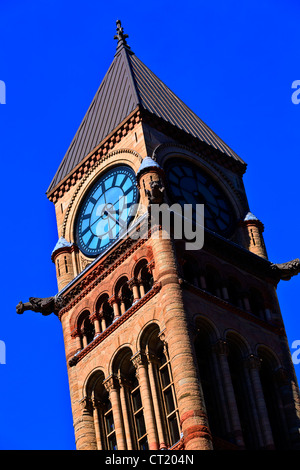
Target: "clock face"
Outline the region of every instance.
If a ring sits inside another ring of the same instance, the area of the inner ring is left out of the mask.
[[[233,218],[233,210],[227,198],[212,178],[211,178],[198,167],[189,163],[176,161],[170,164],[167,169],[168,185],[172,200],[179,203],[183,206],[185,204],[191,204],[195,207],[196,204],[204,204],[204,224],[206,228],[221,235],[226,236],[230,235],[232,230]]]
[[[133,207],[138,201],[138,190],[136,184],[135,174],[128,166],[114,167],[98,180],[86,196],[79,210],[76,223],[76,242],[81,251],[88,256],[96,256],[108,248],[113,244],[120,235],[122,231],[126,231],[128,225],[132,219],[132,211]]]

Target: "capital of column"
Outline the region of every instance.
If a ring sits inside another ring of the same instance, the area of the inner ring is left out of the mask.
[[[149,352],[148,351],[146,355],[148,362],[149,363],[150,363],[158,365],[160,364],[160,362],[158,358],[155,354]]]
[[[71,337],[73,338],[80,337],[81,335],[81,331],[77,328],[75,329],[71,332]]]
[[[221,339],[219,339],[212,347],[213,351],[217,354],[219,355],[223,355],[227,356],[229,352],[228,343],[225,341]]]
[[[166,328],[159,332],[158,337],[163,344],[163,350],[164,354],[168,357],[168,344],[166,334]]]
[[[131,381],[122,376],[120,376],[118,377],[119,385],[122,388],[126,388],[130,389],[131,385]]]
[[[101,402],[97,399],[94,397],[93,399],[92,397],[92,401],[91,399],[93,409],[97,409],[101,406]]]
[[[250,354],[245,360],[245,364],[246,368],[251,369],[257,369],[259,370],[261,366],[261,360],[259,357],[254,355],[255,354]]]
[[[135,355],[131,357],[131,360],[135,368],[137,369],[141,366],[146,366],[147,364],[147,358],[145,354],[140,351],[135,354]]]
[[[93,406],[92,400],[89,397],[85,396],[80,402],[81,409],[84,415],[85,414],[89,414],[92,412]]]
[[[134,278],[130,279],[127,283],[130,289],[133,289],[133,287],[137,286],[139,282],[139,280],[137,278],[133,277]]]
[[[112,306],[115,304],[118,304],[120,302],[120,298],[116,295],[114,295],[108,299],[109,304]]]
[[[119,387],[119,381],[117,376],[111,375],[103,381],[103,384],[105,388],[109,393],[113,390],[117,390]]]
[[[278,367],[274,372],[274,376],[279,386],[285,385],[288,384],[288,379],[289,379],[287,370],[282,367]]]
[[[100,312],[95,311],[90,315],[89,319],[93,322],[96,320],[98,320],[102,317],[101,316]]]

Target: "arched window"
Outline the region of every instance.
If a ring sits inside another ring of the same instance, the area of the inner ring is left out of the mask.
[[[140,274],[140,278],[141,282],[143,285],[144,289],[144,293],[146,293],[152,288],[153,284],[153,276],[151,272],[149,270],[148,266],[144,266],[141,270]]]
[[[102,412],[102,417],[104,424],[104,430],[102,438],[104,442],[104,449],[111,450],[117,450],[117,445],[115,429],[113,414],[112,406],[107,393],[103,396],[101,404]]]
[[[238,307],[242,307],[241,292],[241,286],[239,282],[235,279],[233,278],[229,278],[227,284],[228,297],[228,301],[232,304]]]
[[[262,319],[266,318],[265,317],[264,304],[264,300],[262,295],[257,289],[253,288],[252,287],[249,291],[249,301],[251,312],[254,315]]]
[[[104,378],[104,374],[98,371],[93,374],[88,381],[86,390],[88,399],[92,405],[95,436],[98,450],[117,450],[116,436],[112,406],[109,397],[109,395],[103,384]]]
[[[120,386],[118,390],[121,411],[124,428],[123,434],[127,449],[144,450],[148,450],[148,439],[144,417],[144,408],[142,402],[140,386],[136,373],[136,369],[131,360],[132,354],[131,350],[129,348],[125,348],[119,352],[113,362],[113,374],[119,382]]]
[[[166,354],[161,350],[158,355],[159,357],[159,363],[158,367],[160,383],[160,390],[163,400],[165,420],[166,420],[169,446],[173,445],[180,440],[179,422],[179,418],[178,411],[174,386],[172,375],[170,362]]]
[[[287,433],[285,417],[281,396],[280,383],[276,379],[275,370],[279,368],[277,362],[270,352],[261,347],[258,351],[259,357],[261,360],[261,364],[259,372],[264,398],[266,406],[274,443],[276,450],[287,450],[289,447],[287,437]],[[283,384],[283,388],[287,386]]]
[[[253,405],[251,401],[250,383],[247,379],[247,372],[245,368],[245,347],[239,340],[233,336],[228,336],[228,362],[236,403],[244,441],[246,449],[253,450],[259,448],[256,429],[254,421],[253,409]]]
[[[206,290],[213,295],[218,296],[216,297],[221,297],[221,278],[218,272],[214,267],[208,266],[206,270],[206,276],[205,274],[206,282]]]
[[[115,290],[115,298],[118,299],[119,304],[120,314],[122,314],[132,306],[133,302],[133,293],[128,284],[128,279],[125,275],[123,277],[119,279],[116,285]]]
[[[111,305],[109,304],[108,300],[105,300],[102,305],[102,310],[106,328],[112,324],[113,320],[113,309]]]
[[[148,443],[145,423],[144,416],[144,412],[142,403],[139,383],[132,370],[131,376],[130,397],[131,410],[134,426],[134,431],[137,448],[141,450],[148,450]]]
[[[129,287],[127,282],[122,286],[121,290],[121,294],[120,296],[121,300],[121,304],[124,303],[124,307],[125,311],[129,309],[132,306],[133,302],[133,295],[132,291]]]
[[[87,309],[85,311],[81,313],[77,323],[77,331],[78,329],[80,339],[81,347],[82,348],[86,347],[91,341],[93,341],[95,335],[95,331],[93,321],[92,323],[89,317],[90,317],[90,313]]]
[[[135,267],[134,272],[134,278],[139,286],[139,297],[141,297],[147,293],[152,287],[154,282],[152,273],[148,263],[147,259],[143,259],[139,261]]]
[[[84,319],[83,330],[83,334],[86,339],[87,344],[91,343],[93,341],[95,334],[95,330],[93,322],[92,323],[89,317],[86,317],[85,321]]]
[[[106,294],[101,295],[98,300],[96,306],[96,310],[100,323],[101,332],[103,332],[106,328],[112,324],[113,320],[114,313],[113,312],[113,308],[108,301],[109,297],[108,294],[104,293]]]
[[[197,268],[194,261],[187,257],[183,260],[182,272],[183,270],[183,276],[184,280],[191,284],[196,285],[198,285],[197,276]]]
[[[227,440],[224,418],[222,411],[220,408],[221,398],[222,391],[217,381],[217,377],[218,371],[214,362],[212,352],[211,336],[208,326],[200,324],[199,327],[199,332],[196,337],[194,345],[199,372],[201,385],[204,397],[210,429],[213,436],[219,438]]]
[[[155,422],[159,447],[164,448],[170,447],[180,440],[180,428],[178,408],[173,379],[171,366],[168,354],[167,348],[159,338],[159,327],[155,323],[147,327],[141,336],[140,345],[141,349],[148,358],[148,371],[150,391],[152,397],[154,412],[153,418]]]

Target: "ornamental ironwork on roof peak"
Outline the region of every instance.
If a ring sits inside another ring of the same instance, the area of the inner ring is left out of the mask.
[[[121,25],[121,21],[117,19],[116,24],[117,28],[116,29],[117,33],[114,37],[114,39],[118,40],[117,47],[117,52],[122,48],[124,47],[129,50],[131,50],[130,46],[128,45],[126,40],[129,36],[128,34],[124,34],[124,30],[122,26]]]

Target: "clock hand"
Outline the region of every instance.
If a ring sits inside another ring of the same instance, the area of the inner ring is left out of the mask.
[[[121,222],[122,221],[119,221],[108,212],[107,213],[108,217],[109,217],[115,222],[122,228],[125,228],[126,226],[126,224]]]

